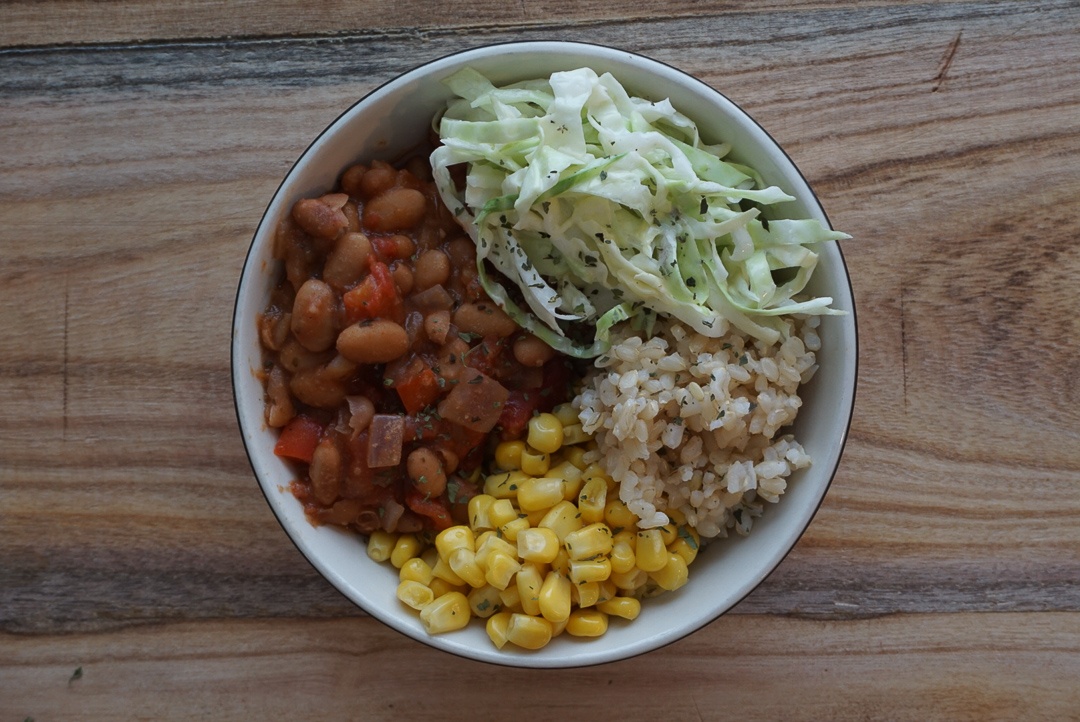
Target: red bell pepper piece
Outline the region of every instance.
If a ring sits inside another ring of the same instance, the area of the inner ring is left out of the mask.
[[[426,517],[434,530],[441,531],[453,525],[453,520],[445,496],[433,497],[427,496],[411,485],[405,496],[405,505],[418,515]]]
[[[439,377],[426,364],[422,364],[417,371],[395,382],[394,386],[408,414],[415,414],[429,405],[440,396],[442,389],[439,384]]]

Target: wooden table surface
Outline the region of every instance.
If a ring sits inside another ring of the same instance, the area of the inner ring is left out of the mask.
[[[590,719],[1080,719],[1080,4],[1076,2],[924,2],[832,0],[751,3],[598,1],[330,2],[14,0],[0,8],[0,682],[0,720],[145,719]],[[229,350],[232,303],[244,255],[268,198],[308,141],[365,91],[424,61],[482,43],[530,39],[585,40],[638,51],[696,75],[737,101],[778,139],[805,173],[837,227],[855,236],[843,244],[856,295],[861,348],[857,409],[842,467],[813,525],[777,571],[731,613],[683,641],[636,659],[587,669],[540,672],[495,668],[429,649],[364,616],[312,569],[282,532],[255,483],[240,440],[231,400]]]

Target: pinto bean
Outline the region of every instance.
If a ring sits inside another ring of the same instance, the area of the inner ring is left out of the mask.
[[[401,356],[408,350],[409,340],[407,332],[401,325],[385,319],[377,319],[370,321],[364,321],[347,327],[338,335],[336,346],[339,353],[347,359],[356,363],[367,364],[387,363]]]
[[[375,414],[375,406],[367,396],[348,396],[349,405],[351,416],[349,424],[355,434],[359,434],[368,428]]]
[[[323,363],[326,359],[326,354],[312,352],[303,347],[295,338],[291,338],[282,346],[277,359],[287,371],[294,373],[301,369],[310,368]]]
[[[288,377],[282,366],[274,365],[267,377],[266,388],[267,403],[266,408],[266,414],[267,424],[273,428],[280,428],[286,425],[295,415],[295,407],[289,394]]]
[[[479,334],[481,336],[493,336],[501,338],[511,335],[518,330],[518,326],[505,312],[492,302],[463,303],[453,314],[453,322],[462,332]]]
[[[524,366],[534,368],[543,366],[548,361],[554,357],[555,351],[546,343],[532,334],[524,334],[513,343],[513,351],[515,359]]]
[[[292,311],[291,330],[298,341],[308,350],[318,352],[330,348],[336,337],[335,319],[336,297],[330,286],[325,282],[315,279],[308,279],[297,291]]]
[[[443,464],[437,453],[426,447],[421,447],[411,452],[407,459],[407,472],[417,490],[431,496],[437,496],[442,494],[446,487],[446,476]]]
[[[455,383],[461,376],[465,368],[464,357],[469,350],[468,344],[455,334],[448,334],[447,341],[440,349],[435,372],[447,383]]]
[[[343,468],[343,462],[341,453],[332,439],[328,438],[319,442],[314,451],[309,469],[309,477],[311,481],[313,494],[320,503],[327,505],[333,503],[340,493]]]
[[[449,311],[443,310],[437,310],[427,315],[424,320],[424,328],[427,338],[433,342],[440,345],[444,343],[450,327],[450,315]]]
[[[357,198],[361,197],[362,193],[362,180],[368,169],[364,164],[357,164],[347,168],[341,177],[340,184],[342,189],[352,197]]]
[[[451,270],[450,259],[444,251],[436,249],[426,251],[419,256],[415,264],[414,287],[419,292],[435,286],[445,284],[449,278]]]
[[[301,228],[312,236],[325,239],[334,239],[348,228],[348,220],[345,214],[341,209],[341,204],[335,207],[322,198],[316,199],[305,198],[296,202],[292,209],[292,217]]]
[[[263,346],[271,350],[280,350],[288,338],[291,324],[291,313],[284,312],[276,307],[259,316],[258,324],[260,339]]]
[[[366,228],[379,232],[394,232],[407,230],[412,228],[424,217],[427,200],[421,192],[411,188],[394,187],[376,196],[365,204],[362,218],[363,224]]]
[[[407,264],[403,263],[398,263],[392,268],[391,273],[395,283],[402,296],[408,295],[415,286],[414,275]]]
[[[321,366],[300,369],[294,373],[290,382],[289,387],[295,397],[305,404],[319,408],[334,409],[345,399],[346,390],[341,380],[327,373],[325,367]]]
[[[371,198],[393,187],[397,180],[397,172],[393,167],[383,161],[375,161],[359,181],[360,195],[365,198]]]
[[[459,236],[451,240],[447,245],[447,252],[454,268],[463,268],[468,266],[475,265],[476,261],[475,245],[472,240],[467,237]]]
[[[360,232],[361,224],[358,207],[351,199],[342,206],[342,210],[346,217],[348,222],[347,232]]]
[[[326,259],[323,271],[323,280],[331,286],[340,291],[352,286],[360,280],[367,269],[372,252],[372,245],[367,236],[362,233],[353,233],[349,232],[340,238]]]

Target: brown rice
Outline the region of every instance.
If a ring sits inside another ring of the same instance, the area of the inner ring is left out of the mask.
[[[641,520],[641,529],[667,524],[667,510],[677,509],[703,538],[726,536],[729,529],[746,535],[766,502],[776,503],[785,490],[790,472],[809,465],[811,460],[791,434],[777,434],[794,421],[801,403],[797,388],[816,372],[815,351],[820,348],[817,317],[788,319],[789,330],[781,342],[771,345],[758,342],[731,328],[719,338],[705,337],[674,321],[659,320],[648,342],[626,330],[617,335],[610,351],[600,357],[575,402],[585,432],[594,434],[598,447],[594,457],[620,485],[620,498]]]

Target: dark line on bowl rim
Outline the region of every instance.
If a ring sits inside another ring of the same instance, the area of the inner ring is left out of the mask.
[[[834,242],[844,274],[848,281],[852,302],[850,311],[854,331],[855,357],[851,403],[846,424],[840,442],[837,459],[821,497],[794,541],[773,567],[752,584],[747,591],[732,604],[706,620],[701,626],[662,643],[617,659],[590,661],[566,665],[531,665],[514,663],[517,657],[505,662],[479,659],[457,650],[437,646],[432,639],[417,639],[380,616],[362,607],[330,580],[308,556],[289,532],[259,480],[247,439],[235,390],[237,369],[236,332],[241,287],[253,253],[255,240],[264,224],[271,206],[295,168],[328,131],[359,104],[403,76],[432,64],[482,49],[513,45],[522,46],[556,43],[589,47],[618,52],[663,66],[682,75],[728,101],[748,118],[774,144],[809,190],[815,203],[832,229],[832,224],[818,197],[801,171],[787,152],[752,116],[725,94],[696,77],[666,62],[613,46],[580,41],[537,40],[533,41],[512,41],[484,44],[446,54],[406,70],[374,88],[351,104],[328,124],[309,144],[292,164],[271,196],[256,228],[242,267],[235,298],[230,337],[230,380],[233,386],[234,410],[248,462],[259,488],[283,531],[307,562],[340,594],[371,617],[404,636],[416,639],[430,648],[472,661],[498,667],[526,668],[534,670],[594,667],[626,660],[661,649],[702,630],[741,603],[761,585],[785,560],[809,527],[825,499],[839,468],[850,433],[856,399],[859,361],[858,327],[854,294],[847,266],[839,240]]]

